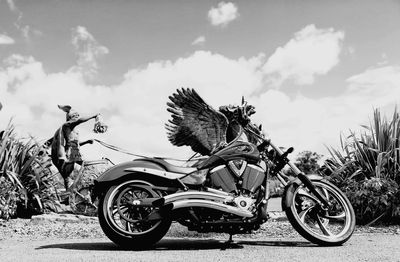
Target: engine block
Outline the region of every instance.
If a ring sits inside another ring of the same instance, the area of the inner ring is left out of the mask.
[[[263,169],[257,165],[251,164],[247,164],[247,162],[243,160],[234,160],[225,165],[221,165],[214,168],[210,171],[211,186],[215,188],[220,188],[224,191],[230,193],[241,191],[245,191],[250,193],[254,193],[262,184],[265,178],[265,174]]]

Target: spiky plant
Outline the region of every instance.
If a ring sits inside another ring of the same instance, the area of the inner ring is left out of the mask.
[[[396,196],[399,195],[400,173],[399,143],[400,139],[400,118],[396,108],[390,120],[383,116],[378,108],[374,110],[373,118],[369,126],[362,126],[364,130],[358,134],[354,131],[350,131],[350,135],[346,138],[341,137],[341,150],[329,148],[331,156],[325,163],[326,168],[330,171],[330,178],[340,187],[345,191],[355,208],[357,217],[360,223],[369,223],[384,220],[391,222],[400,218],[400,204]]]
[[[7,196],[13,195],[27,209],[29,204],[35,203],[34,205],[40,210],[43,208],[41,199],[42,187],[42,179],[40,175],[34,172],[33,167],[37,162],[37,155],[40,148],[37,142],[33,138],[25,140],[18,138],[15,131],[15,127],[10,120],[6,129],[1,132],[0,141],[0,177],[3,177],[1,184],[5,187],[7,185],[8,190],[4,189],[0,192],[3,198],[7,199]],[[8,204],[4,200],[0,208],[6,209],[15,216],[15,205],[11,208],[6,206]],[[8,218],[4,214],[3,218]]]

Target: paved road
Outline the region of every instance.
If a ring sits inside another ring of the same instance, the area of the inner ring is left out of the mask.
[[[142,251],[132,251],[120,250],[106,239],[52,240],[39,241],[17,240],[6,240],[0,241],[0,261],[111,261],[194,261],[303,261],[400,261],[400,234],[366,234],[364,235],[354,235],[344,246],[336,247],[321,247],[313,245],[302,239],[245,239],[237,240],[237,244],[229,247],[222,241],[211,239],[177,239],[171,238],[163,240],[153,249]]]

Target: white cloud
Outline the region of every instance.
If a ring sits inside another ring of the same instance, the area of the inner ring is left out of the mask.
[[[192,45],[202,45],[204,44],[206,40],[205,36],[200,36],[196,38],[191,44]]]
[[[19,10],[17,9],[15,4],[13,0],[7,0],[7,5],[8,3],[9,9],[13,12],[18,12]]]
[[[97,73],[99,68],[97,60],[102,56],[108,54],[109,52],[108,48],[99,44],[92,34],[88,32],[86,28],[82,26],[78,26],[72,29],[72,43],[75,49],[77,56],[77,66],[72,69],[80,72],[89,79],[93,78]]]
[[[79,128],[82,140],[94,137],[136,153],[150,155],[183,157],[189,155],[190,149],[173,147],[167,140],[164,124],[170,117],[165,108],[168,98],[178,87],[193,87],[208,103],[215,107],[226,104],[239,104],[242,94],[252,104],[256,106],[255,123],[262,123],[265,130],[278,145],[295,147],[297,153],[301,150],[312,150],[327,154],[323,144],[338,145],[340,131],[347,132],[348,128],[359,130],[359,125],[367,123],[373,107],[387,107],[395,104],[400,96],[400,66],[389,66],[373,68],[347,79],[347,89],[341,96],[312,99],[299,95],[291,99],[281,90],[275,89],[267,90],[258,96],[250,96],[265,84],[266,71],[261,70],[269,60],[262,54],[248,58],[231,59],[220,54],[203,51],[198,51],[187,56],[174,60],[157,61],[140,68],[133,68],[126,73],[122,82],[114,86],[105,86],[88,84],[79,72],[75,70],[49,74],[45,72],[43,64],[32,57],[14,55],[5,60],[0,66],[0,99],[3,106],[0,116],[0,129],[4,127],[11,116],[15,116],[15,122],[21,132],[30,133],[39,139],[48,139],[64,120],[64,113],[57,108],[56,104],[69,104],[76,108],[82,115],[89,115],[101,112],[110,130],[104,134],[94,134],[91,130],[93,122],[82,124]],[[82,147],[87,159],[94,159],[106,156],[117,162],[133,157],[110,151],[97,145]],[[82,41],[92,41],[93,37],[84,30],[80,33]]]
[[[290,79],[299,85],[312,84],[317,75],[324,75],[339,63],[339,57],[342,47],[342,42],[344,38],[344,31],[336,31],[332,28],[324,29],[318,29],[313,25],[309,25],[304,28],[295,34],[293,38],[282,47],[277,48],[274,54],[270,56],[263,68],[264,72],[268,75],[267,79],[270,85],[278,87],[285,81]]]
[[[87,84],[80,73],[72,70],[49,75],[44,70],[42,64],[30,57],[14,56],[3,63],[4,69],[0,71],[0,96],[4,107],[0,119],[0,124],[7,123],[8,118],[15,114],[19,129],[43,139],[49,138],[66,117],[55,105],[60,104],[70,104],[84,115],[102,112],[106,121],[110,127],[109,132],[102,135],[94,135],[91,130],[93,123],[80,126],[82,139],[95,136],[116,145],[141,154],[181,156],[186,154],[189,150],[184,148],[179,149],[171,145],[167,140],[164,124],[169,118],[166,108],[167,98],[179,87],[193,87],[211,104],[216,107],[222,104],[239,103],[242,94],[248,94],[253,90],[248,87],[260,87],[261,78],[255,71],[262,61],[262,56],[247,59],[243,58],[236,60],[227,58],[221,55],[202,51],[198,51],[187,57],[178,59],[174,61],[162,61],[151,63],[145,68],[131,70],[126,73],[123,82],[116,86],[98,86]],[[104,155],[109,156],[113,159],[121,159],[124,155],[112,154],[107,150],[95,146],[84,148],[92,158],[100,157]],[[33,113],[32,108],[39,109],[40,115]]]
[[[231,22],[238,18],[239,16],[238,10],[237,6],[233,3],[229,2],[225,3],[226,2],[220,2],[217,7],[213,7],[209,10],[208,14],[208,18],[212,25],[215,26],[222,26],[222,27],[226,26]]]
[[[350,77],[346,80],[349,85],[349,92],[356,94],[360,94],[359,100],[367,98],[369,99],[363,102],[369,105],[378,105],[384,102],[396,103],[400,95],[400,66],[379,66],[381,67],[369,68],[364,72],[360,74]]]
[[[14,42],[16,41],[12,38],[4,34],[0,34],[0,45],[8,45],[16,43]]]
[[[16,5],[14,1],[15,0],[7,0],[7,3],[9,8],[13,13],[17,15],[17,20],[14,24],[14,25],[21,34],[23,38],[27,41],[31,41],[31,35],[36,36],[40,36],[44,34],[39,30],[33,28],[29,25],[27,25],[23,24],[22,19],[23,21],[23,14]]]

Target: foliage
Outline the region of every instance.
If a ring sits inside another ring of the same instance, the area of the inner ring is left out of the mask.
[[[352,179],[343,190],[348,197],[354,208],[356,215],[357,222],[360,224],[371,224],[379,220],[380,222],[387,223],[391,223],[399,220],[400,216],[399,209],[400,207],[396,198],[399,191],[399,187],[397,183],[392,180],[381,179],[379,178],[371,178],[358,182]]]
[[[49,196],[49,186],[47,178],[42,168],[40,168],[41,163],[38,160],[38,155],[42,148],[38,144],[33,138],[27,139],[18,138],[16,134],[14,125],[10,122],[6,129],[1,132],[0,143],[0,186],[2,189],[0,192],[0,209],[3,210],[0,215],[0,218],[8,219],[17,215],[17,205],[21,214],[27,215],[43,211],[43,199]]]
[[[8,180],[3,176],[1,177],[0,178],[0,218],[6,219],[7,220],[12,217],[15,217],[17,212],[17,205],[18,197],[15,186],[12,182]]]
[[[294,162],[297,167],[303,172],[306,174],[315,174],[319,173],[320,168],[321,168],[318,162],[322,157],[323,156],[315,152],[307,151],[301,151],[296,157],[296,158]],[[291,170],[290,169],[287,173],[289,175],[293,174]]]
[[[358,222],[362,224],[379,221],[384,222],[392,222],[398,219],[400,207],[398,202],[400,178],[400,158],[399,154],[400,148],[400,118],[396,108],[390,120],[382,116],[379,109],[375,109],[372,121],[369,126],[361,126],[365,129],[358,134],[350,130],[350,135],[345,138],[341,137],[341,150],[329,148],[331,156],[325,163],[325,169],[331,180],[341,188],[347,194],[355,209]]]
[[[321,158],[323,156],[315,152],[307,151],[301,151],[296,157],[294,161],[295,165],[303,172],[306,174],[315,174],[319,173],[320,167],[318,162]],[[280,181],[273,177],[270,181],[269,191],[270,190],[271,197],[278,197],[282,196],[284,189]],[[285,169],[283,174],[290,177],[295,175],[291,169]]]

